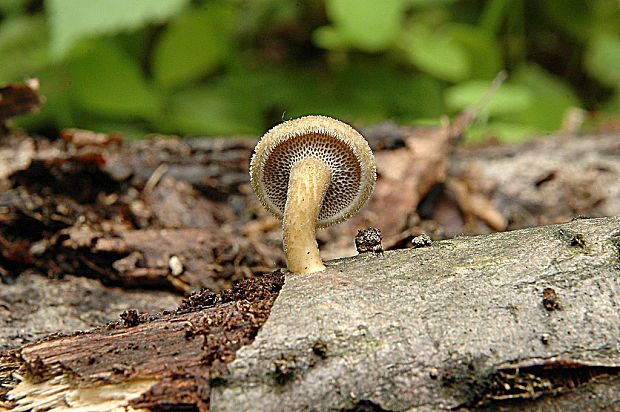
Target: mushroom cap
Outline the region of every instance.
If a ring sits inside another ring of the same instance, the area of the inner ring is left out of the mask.
[[[317,222],[317,227],[326,227],[343,221],[356,214],[372,193],[376,178],[376,169],[374,157],[366,140],[350,126],[342,122],[326,116],[313,115],[287,121],[272,128],[262,137],[255,148],[250,167],[251,183],[257,196],[265,208],[277,218],[282,220],[286,203],[289,178],[293,166],[300,160],[306,158],[313,158],[321,160],[331,169],[331,181],[324,198]]]

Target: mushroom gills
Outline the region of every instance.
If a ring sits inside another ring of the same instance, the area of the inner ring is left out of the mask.
[[[325,268],[320,257],[316,236],[317,221],[326,193],[331,181],[332,175],[330,168],[322,161],[314,158],[306,158],[294,164],[290,173],[287,197],[284,213],[283,222],[284,240],[283,238],[284,250],[290,272],[305,274],[324,270]]]

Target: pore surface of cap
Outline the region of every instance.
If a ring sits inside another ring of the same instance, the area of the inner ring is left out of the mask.
[[[323,202],[317,223],[320,228],[344,221],[356,213],[364,204],[372,192],[376,178],[376,169],[373,155],[368,143],[360,134],[347,124],[325,116],[307,116],[279,124],[268,131],[256,146],[251,162],[250,171],[251,183],[263,206],[277,218],[282,219],[284,212],[291,169],[300,159],[313,158],[323,161],[331,169],[331,181]]]

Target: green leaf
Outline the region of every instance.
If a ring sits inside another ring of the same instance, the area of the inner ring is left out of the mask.
[[[503,68],[503,61],[501,48],[497,40],[487,32],[477,27],[463,24],[450,24],[447,29],[453,41],[462,47],[469,57],[469,61],[475,63],[470,65],[469,79],[493,79]]]
[[[592,34],[592,29],[594,28],[591,10],[595,1],[573,0],[546,0],[534,3],[544,22],[552,27],[556,28],[567,35],[577,40],[584,41]]]
[[[620,93],[616,93],[612,98],[603,105],[602,110],[608,113],[613,114],[617,116],[619,112],[620,114]]]
[[[324,26],[316,29],[313,34],[313,42],[319,47],[332,50],[346,50],[353,46],[356,40],[351,41],[346,38],[343,33],[332,26]]]
[[[170,99],[166,117],[161,127],[165,132],[177,133],[183,135],[187,134],[200,135],[231,135],[248,134],[257,135],[263,132],[262,117],[259,104],[249,96],[240,95],[239,91],[229,88],[226,80],[220,84],[188,89],[175,93]]]
[[[476,123],[468,128],[466,132],[466,141],[471,142],[478,142],[487,140],[493,137],[504,143],[520,143],[529,140],[541,132],[533,127],[517,123],[513,123],[496,121],[492,121],[487,124],[480,124]]]
[[[411,121],[415,118],[441,116],[442,106],[439,82],[427,75],[390,67],[379,59],[366,59],[360,58],[351,63],[349,67],[338,75],[334,84],[331,98],[333,105],[334,115],[344,114],[348,118],[366,124],[382,122],[391,117],[401,121]]]
[[[199,10],[193,10],[178,17],[171,22],[162,35],[154,51],[153,64],[153,72],[155,80],[164,87],[173,87],[195,80],[212,72],[226,57],[232,47],[232,27],[234,11],[230,6],[215,3],[210,7]]]
[[[334,26],[319,27],[314,34],[314,41],[320,47],[331,49],[339,49],[352,47],[369,52],[377,52],[385,49],[392,44],[401,28],[401,22],[404,16],[405,7],[409,4],[407,0],[326,0],[326,11]]]
[[[527,65],[517,69],[511,77],[510,84],[503,85],[493,96],[485,109],[493,118],[491,122],[496,124],[495,129],[499,136],[507,137],[502,141],[516,141],[524,130],[540,133],[556,131],[560,128],[567,108],[579,106],[579,101],[570,87],[557,78],[535,65]],[[463,110],[476,104],[486,92],[489,85],[487,82],[473,81],[454,86],[446,90],[445,97],[447,106],[453,110]],[[515,125],[521,125],[520,129]]]
[[[237,23],[237,28],[242,34],[249,35],[254,35],[262,32],[267,28],[268,30],[274,27],[280,27],[284,25],[297,24],[300,18],[308,19],[307,12],[308,6],[313,7],[306,2],[285,0],[254,0],[252,1],[236,1],[244,6],[238,9],[240,17]],[[323,14],[322,4],[317,4],[317,13]]]
[[[29,130],[52,129],[61,129],[69,127],[76,127],[79,121],[73,114],[69,99],[69,88],[71,84],[68,71],[65,63],[47,67],[37,72],[37,76],[40,81],[40,95],[45,96],[45,102],[42,106],[40,112],[26,115],[15,119],[15,125]]]
[[[132,59],[117,45],[111,41],[98,41],[92,43],[91,51],[73,62],[71,69],[72,77],[72,94],[75,101],[87,110],[99,115],[129,119],[137,117],[149,119],[157,115],[160,107],[159,97],[145,79],[136,61]]]
[[[501,25],[505,18],[511,2],[511,0],[488,0],[481,15],[479,24],[481,28],[490,33],[496,34],[501,29]]]
[[[47,11],[51,28],[51,50],[54,57],[59,58],[64,57],[78,39],[104,34],[112,34],[125,30],[135,29],[149,22],[159,22],[163,21],[179,11],[187,4],[189,0],[47,0]]]
[[[16,14],[22,11],[27,5],[24,0],[3,0],[0,3],[0,13],[5,15],[10,14]]]
[[[551,132],[560,129],[566,112],[569,108],[581,106],[573,90],[559,78],[553,76],[538,66],[531,64],[519,68],[515,71],[511,79],[512,84],[523,86],[530,90],[533,96],[531,103],[525,108],[506,117],[508,120],[535,127],[540,131]]]
[[[463,47],[455,41],[448,32],[440,30],[432,31],[424,26],[420,25],[416,25],[411,27],[403,33],[400,43],[404,50],[410,62],[419,69],[439,79],[454,82],[461,81],[469,77],[471,67],[471,63],[467,54]]]
[[[533,94],[527,87],[518,85],[510,85],[504,84],[495,92],[485,108],[490,115],[500,115],[518,112],[527,109],[533,102]],[[444,97],[446,106],[453,111],[461,111],[477,104],[485,95],[490,85],[490,82],[476,80],[458,84],[445,90]]]
[[[12,81],[20,81],[28,77],[34,77],[40,69],[48,63],[47,42],[47,36],[46,25],[43,16],[33,16],[19,15],[14,17],[6,18],[0,26],[0,68],[0,84]]]
[[[402,81],[399,89],[395,94],[395,101],[398,106],[399,121],[405,122],[409,122],[420,119],[437,119],[444,114],[444,109],[440,81],[426,74],[420,74],[416,75],[410,75]]]
[[[589,44],[585,56],[585,66],[588,72],[596,79],[607,85],[615,88],[620,91],[620,36],[609,34],[602,34],[592,39]]]
[[[271,76],[261,73],[263,91],[257,88],[257,93],[264,93],[263,101],[273,106],[272,110],[279,116],[284,112],[284,118],[291,118],[309,114],[325,114],[358,124],[370,124],[384,121],[389,118],[402,122],[410,122],[421,117],[438,117],[444,112],[439,81],[429,76],[387,64],[379,56],[356,55],[349,59],[346,66],[337,71],[328,73],[315,69],[290,68],[286,71],[279,72],[277,76]]]

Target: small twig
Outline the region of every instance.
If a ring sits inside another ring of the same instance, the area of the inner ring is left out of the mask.
[[[168,170],[169,168],[167,164],[160,164],[155,170],[149,178],[146,183],[144,189],[144,193],[148,194],[152,192],[159,182],[163,176]]]
[[[489,102],[508,76],[506,71],[501,71],[494,79],[482,98],[474,105],[464,110],[461,114],[457,116],[451,124],[449,124],[447,128],[450,138],[458,140],[462,137],[463,131],[475,120],[482,110]]]
[[[507,73],[504,69],[496,76],[487,90],[481,99],[472,107],[465,111],[473,111],[477,114],[486,106],[503,83],[508,77]]]

